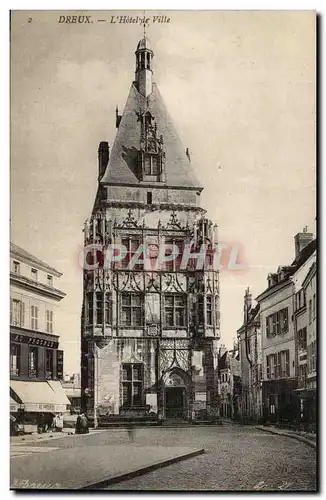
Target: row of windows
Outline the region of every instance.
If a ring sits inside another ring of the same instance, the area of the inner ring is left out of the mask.
[[[285,350],[277,353],[266,356],[266,367],[267,371],[266,374],[268,379],[275,379],[289,377],[290,375],[289,352],[289,350]]]
[[[23,301],[15,299],[11,299],[10,321],[11,325],[22,327],[26,327],[25,308],[25,304]],[[39,330],[39,308],[33,304],[30,308],[30,325],[29,325],[32,330]],[[46,333],[53,333],[54,329],[54,316],[53,311],[46,310]]]
[[[19,376],[21,368],[21,348],[20,344],[13,343],[10,347],[10,374],[12,375]],[[39,374],[38,371],[38,347],[33,346],[29,346],[28,359],[28,368],[29,378],[37,378]],[[45,374],[46,378],[53,378],[53,361],[54,357],[52,349],[46,349],[45,364]]]
[[[144,270],[144,265],[141,261],[145,258],[150,260],[156,262],[159,254],[159,245],[154,243],[145,244],[140,238],[122,238],[121,243],[126,250],[126,254],[122,260],[113,263],[114,268],[121,269]],[[171,247],[166,246],[165,251],[166,260],[169,256],[172,259],[160,263],[160,267],[167,271],[174,271],[180,269],[182,261],[184,248],[186,243],[185,240],[171,239],[166,239],[164,243],[166,245],[171,245]],[[95,256],[91,251],[87,256],[87,263],[90,265],[97,263],[102,267],[104,264],[104,254],[98,250]],[[213,263],[213,250],[207,247],[205,258],[205,267],[211,267]],[[197,259],[189,258],[187,264],[187,269],[195,269],[197,265]],[[171,257],[174,250],[173,245],[178,248],[178,256]],[[143,244],[146,254],[146,257],[140,252],[140,248]],[[133,258],[136,254],[135,258],[140,262],[134,264]],[[192,248],[192,252],[196,252],[196,250]]]
[[[266,317],[266,334],[268,338],[273,337],[279,334],[283,334],[287,332],[289,327],[288,324],[288,308],[285,308]]]
[[[13,268],[12,268],[14,273],[19,275],[20,273],[20,262],[16,261],[13,261]],[[35,281],[38,281],[38,270],[34,268],[31,268],[31,279]],[[51,275],[47,275],[47,285],[52,287],[53,285],[53,276]]]
[[[120,311],[120,324],[124,326],[142,326],[144,323],[144,296],[140,294],[125,293],[121,294]],[[94,309],[94,294],[90,291],[87,295],[87,316],[88,324],[93,324],[94,320],[97,325],[103,325],[103,319],[106,325],[112,324],[112,298],[110,293],[104,294],[100,292],[95,292],[95,312]],[[186,326],[187,296],[184,294],[166,294],[164,297],[164,324],[167,328],[175,326],[182,327]],[[206,296],[206,325],[213,326],[213,296]],[[199,324],[203,324],[204,316],[203,296],[198,296],[198,320]]]

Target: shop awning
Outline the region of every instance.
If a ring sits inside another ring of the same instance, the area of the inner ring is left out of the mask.
[[[66,395],[60,381],[54,381],[50,380],[52,381],[48,381],[48,383],[53,391],[55,396],[56,406],[61,408],[63,409],[58,409],[55,411],[62,412],[66,411],[66,406],[71,404],[70,401]]]
[[[25,411],[30,412],[62,412],[66,411],[66,405],[70,404],[68,399],[63,399],[59,389],[56,385],[53,387],[46,381],[28,381],[10,380],[10,386],[21,402]],[[58,383],[63,392],[60,382]]]
[[[18,412],[19,408],[20,410],[21,405],[15,401],[11,396],[10,399],[10,412],[13,413]]]

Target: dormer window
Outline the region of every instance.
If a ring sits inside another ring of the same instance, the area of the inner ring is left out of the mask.
[[[145,154],[144,159],[144,172],[146,176],[149,175],[157,175],[160,173],[159,164],[159,158],[155,155],[153,155]]]
[[[20,274],[20,263],[16,261],[13,261],[13,272],[16,274]]]

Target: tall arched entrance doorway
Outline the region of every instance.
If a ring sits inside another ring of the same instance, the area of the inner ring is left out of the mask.
[[[189,406],[190,402],[190,387],[188,375],[182,370],[178,368],[174,368],[166,372],[162,377],[162,385],[164,412],[165,419],[188,419],[190,416],[190,410]]]

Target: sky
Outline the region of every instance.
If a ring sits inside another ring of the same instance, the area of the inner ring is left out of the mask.
[[[204,188],[201,198],[208,217],[218,224],[220,241],[228,244],[235,242],[241,246],[247,265],[243,271],[221,270],[221,342],[230,348],[242,321],[244,289],[249,286],[254,298],[266,288],[268,273],[294,260],[294,235],[307,226],[309,231],[315,232],[316,203],[315,66],[315,15],[313,11],[146,11],[150,20],[147,31],[154,53],[154,77],[185,148],[189,148],[197,176]],[[97,186],[97,147],[102,140],[112,145],[115,137],[115,106],[122,112],[134,76],[136,47],[144,29],[137,23],[109,23],[111,15],[143,16],[143,11],[15,11],[11,16],[11,240],[62,272],[60,287],[67,295],[61,302],[56,327],[65,356],[65,373],[79,372],[80,318],[82,299],[82,270],[77,261],[83,242],[83,223],[91,213]],[[58,23],[60,15],[89,15],[93,22],[84,24]],[[170,18],[170,23],[153,23],[153,16],[160,14]]]

